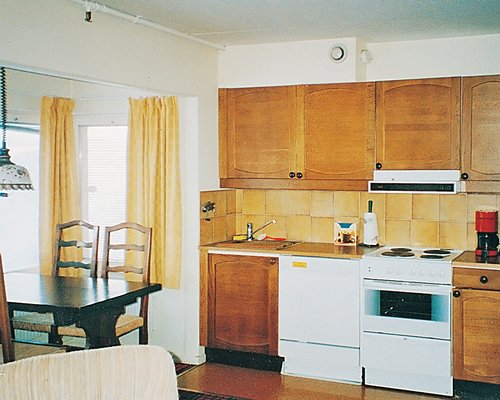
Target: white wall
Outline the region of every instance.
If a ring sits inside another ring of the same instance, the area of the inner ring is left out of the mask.
[[[370,81],[379,80],[447,76],[494,74],[500,73],[500,35],[489,35],[462,38],[427,40],[407,42],[373,43],[365,43],[355,38],[344,38],[327,40],[272,44],[228,47],[219,57],[219,87],[242,87],[326,83],[366,80]],[[348,58],[344,63],[338,64],[332,62],[328,56],[330,48],[334,43],[344,43],[348,49]],[[364,65],[358,60],[361,49],[368,49],[373,57],[373,61]]]
[[[373,61],[367,66],[367,80],[385,80],[430,77],[483,75],[500,74],[500,35],[481,36],[415,41],[384,43],[372,43],[367,46],[373,55]]]
[[[219,87],[242,87],[286,85],[304,83],[322,83],[356,81],[356,52],[357,40],[353,38],[338,39],[255,45],[231,46],[220,53],[219,62]],[[347,49],[347,59],[341,63],[334,63],[329,56],[329,52],[332,46],[339,43],[343,44]]]
[[[0,64],[38,72],[98,82],[106,82],[149,90],[160,93],[184,96],[188,109],[183,113],[195,121],[186,122],[183,140],[189,145],[185,147],[185,160],[196,158],[197,162],[190,164],[189,174],[183,182],[185,200],[183,214],[183,235],[185,242],[183,247],[182,286],[180,290],[167,290],[152,296],[151,305],[152,343],[160,344],[172,351],[185,362],[198,362],[198,287],[197,280],[199,268],[198,253],[199,231],[198,192],[202,190],[218,188],[217,133],[217,50],[203,45],[104,14],[94,13],[92,24],[84,22],[84,8],[65,0],[25,0],[21,1],[0,0]],[[20,244],[23,232],[12,231],[12,235],[18,234]]]

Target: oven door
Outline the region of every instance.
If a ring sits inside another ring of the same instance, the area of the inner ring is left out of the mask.
[[[419,337],[444,339],[449,340],[451,336],[451,286],[447,285],[427,284],[406,282],[363,279],[363,296],[362,327],[364,332],[383,333]]]

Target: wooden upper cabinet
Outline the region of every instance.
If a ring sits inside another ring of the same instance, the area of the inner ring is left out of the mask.
[[[283,86],[281,87],[270,87],[235,89],[219,89],[219,108],[220,174],[221,178],[288,178],[289,172],[293,168],[295,152],[296,116],[296,86]]]
[[[500,75],[488,76],[467,77],[463,78],[462,87],[463,104],[462,115],[462,173],[468,174],[468,180],[481,180],[500,181]]]
[[[375,126],[375,83],[347,83],[342,84],[308,85],[298,87],[298,147],[303,149],[297,156],[297,170],[303,173],[304,179],[371,179],[374,166]]]
[[[219,148],[221,187],[293,189],[366,190],[366,180],[371,179],[374,161],[375,115],[375,83],[348,83],[344,84],[309,85],[234,89],[219,89]]]
[[[424,169],[460,169],[460,78],[437,78],[433,79],[405,80],[377,82],[376,87],[376,126],[377,130],[376,139],[376,162],[381,164],[381,169],[408,169],[413,170]]]

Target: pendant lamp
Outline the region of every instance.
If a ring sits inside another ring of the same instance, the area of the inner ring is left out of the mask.
[[[6,92],[5,67],[0,67],[0,89],[1,93],[0,98],[2,141],[0,149],[0,191],[7,190],[33,190],[33,188],[30,176],[26,168],[15,164],[10,160],[9,150],[6,145],[6,127],[7,123]],[[7,193],[0,193],[0,197],[7,197]]]

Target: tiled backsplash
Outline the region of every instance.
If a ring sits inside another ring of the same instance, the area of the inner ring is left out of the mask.
[[[286,237],[292,240],[301,240],[315,242],[334,242],[334,223],[338,221],[358,223],[358,236],[361,243],[363,239],[363,213],[367,211],[368,200],[373,200],[373,212],[377,214],[380,244],[385,244],[438,247],[473,250],[476,246],[476,234],[474,224],[475,210],[481,206],[500,207],[500,195],[461,194],[455,195],[387,194],[375,194],[364,192],[298,191],[286,190],[237,190],[204,191],[200,195],[200,208],[207,201],[216,202],[216,212],[200,213],[200,239],[202,244],[230,239],[234,234],[246,232],[246,222],[252,222],[255,229],[273,218],[277,222],[264,230],[270,236]]]

